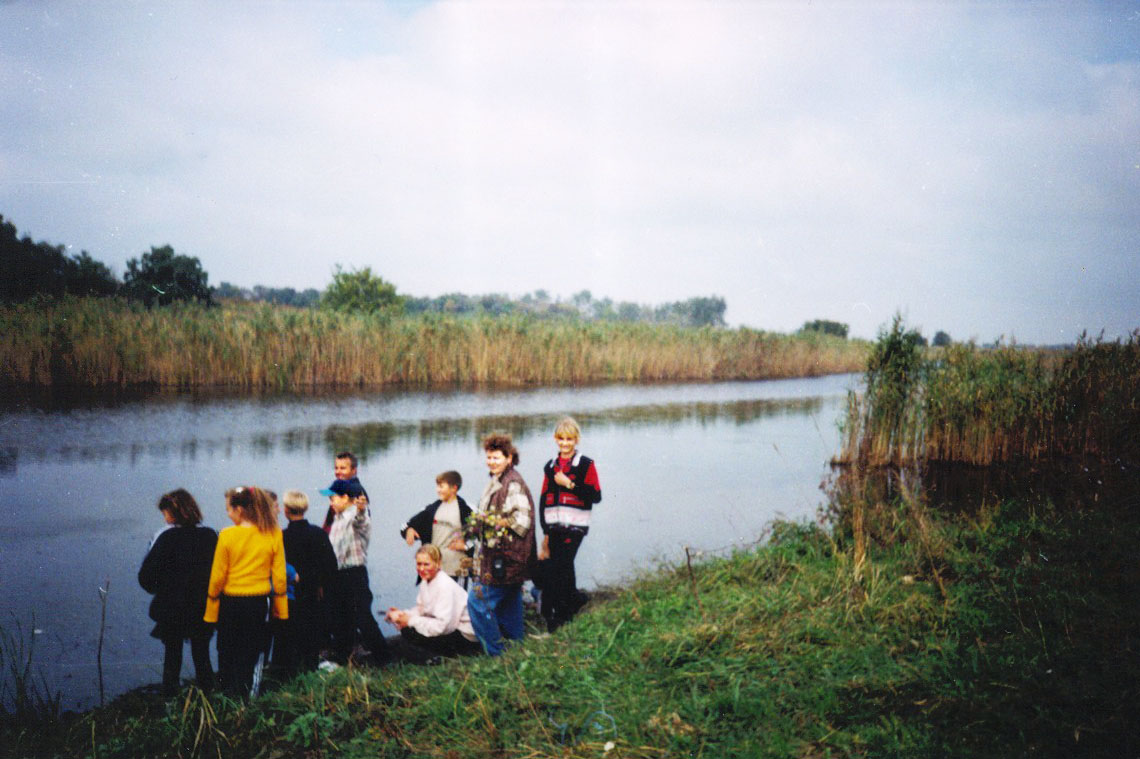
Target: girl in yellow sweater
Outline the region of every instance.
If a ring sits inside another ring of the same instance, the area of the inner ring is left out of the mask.
[[[286,573],[282,531],[277,523],[271,500],[264,490],[254,487],[237,487],[226,492],[226,511],[234,526],[223,529],[218,536],[209,583],[204,620],[217,623],[218,678],[222,689],[237,698],[249,693],[257,661],[268,640],[267,611],[271,606],[273,616],[282,620],[288,617]]]

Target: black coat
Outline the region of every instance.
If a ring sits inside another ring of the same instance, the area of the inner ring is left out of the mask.
[[[337,572],[337,560],[328,536],[321,528],[302,519],[291,521],[283,532],[283,538],[286,562],[292,565],[299,576],[294,592],[295,601],[309,602],[317,600],[319,588],[329,589]]]
[[[144,590],[154,595],[149,610],[149,615],[156,623],[151,635],[162,640],[187,638],[209,626],[203,621],[209,580],[218,533],[211,528],[197,525],[171,527],[160,534],[145,557],[138,573],[138,580]]]

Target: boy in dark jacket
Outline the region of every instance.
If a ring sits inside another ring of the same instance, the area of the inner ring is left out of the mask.
[[[308,523],[305,517],[309,504],[308,499],[302,491],[293,490],[285,492],[282,498],[288,525],[283,534],[286,562],[292,567],[295,575],[289,598],[289,618],[283,623],[282,650],[275,652],[276,663],[280,663],[287,671],[312,671],[317,668],[320,651],[326,641],[325,608],[324,597],[327,590],[331,588],[337,569],[336,557],[327,534],[319,527]]]
[[[457,495],[463,480],[457,471],[445,471],[436,476],[437,500],[409,519],[402,527],[400,533],[410,547],[418,540],[423,544],[435,545],[441,552],[441,569],[453,579],[459,579],[461,574],[465,576],[463,561],[468,555],[464,534],[465,525],[472,511],[463,498]]]

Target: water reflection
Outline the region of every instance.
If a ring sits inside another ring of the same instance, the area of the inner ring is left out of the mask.
[[[249,438],[249,449],[255,458],[268,459],[280,453],[354,451],[363,462],[402,443],[414,443],[424,450],[466,439],[476,446],[489,431],[507,431],[517,438],[550,431],[563,412],[428,419],[396,422],[379,421],[257,432]],[[701,401],[684,403],[636,405],[575,413],[579,422],[595,431],[644,428],[662,424],[695,423],[703,427],[727,421],[739,426],[767,418],[818,413],[824,401],[819,397],[780,399],[753,399],[718,402]],[[179,440],[128,443],[98,440],[87,443],[67,442],[55,448],[45,446],[48,441],[23,449],[23,463],[125,462],[134,468],[144,456],[193,462],[200,457],[229,459],[241,442],[232,435],[213,438],[197,436]],[[0,475],[15,474],[22,453],[14,446],[0,447]]]
[[[562,414],[543,414],[482,416],[468,419],[446,419],[424,420],[414,424],[369,423],[352,426],[334,425],[325,429],[321,442],[330,450],[353,450],[362,460],[391,448],[395,442],[412,440],[425,450],[444,443],[466,440],[477,446],[484,435],[492,431],[505,431],[518,438],[551,431]],[[727,420],[739,425],[769,417],[816,412],[823,405],[820,398],[777,400],[752,400],[717,403],[702,402],[633,406],[575,414],[579,423],[596,432],[616,428],[631,429],[656,425],[690,422],[706,425]],[[300,431],[292,431],[283,442],[286,447],[299,444],[306,448],[313,447],[315,440],[300,441]]]

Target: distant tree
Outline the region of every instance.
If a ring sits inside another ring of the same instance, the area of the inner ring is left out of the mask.
[[[601,321],[611,321],[617,318],[617,313],[614,307],[614,304],[611,298],[606,297],[599,300],[595,300],[591,305],[593,319]]]
[[[931,344],[935,347],[946,347],[952,345],[952,340],[949,334],[944,331],[940,330],[936,332]]]
[[[410,297],[405,299],[407,313],[484,314],[494,316],[509,314],[524,314],[541,319],[612,321],[634,322],[639,321],[673,324],[681,326],[724,326],[725,300],[719,296],[697,297],[682,301],[662,304],[656,307],[629,302],[616,303],[608,297],[596,299],[589,290],[579,291],[565,300],[553,299],[547,291],[540,289],[514,300],[505,294],[466,295],[458,292],[434,297]]]
[[[253,298],[252,292],[228,282],[223,282],[212,290],[213,297],[219,299],[234,299],[249,300]]]
[[[128,298],[144,302],[148,306],[165,306],[177,301],[197,301],[212,306],[213,301],[207,275],[198,258],[175,253],[170,245],[160,247],[153,247],[139,259],[129,259],[124,277],[123,292]]]
[[[620,321],[627,322],[635,322],[641,320],[645,317],[641,306],[634,302],[622,301],[617,308],[617,316]]]
[[[259,285],[254,287],[252,293],[253,299],[257,301],[296,307],[310,307],[319,302],[321,293],[314,288],[310,288],[300,292],[290,287],[272,288]]]
[[[571,302],[581,315],[587,317],[592,315],[592,309],[593,299],[590,290],[583,290],[571,296]]]
[[[120,289],[120,284],[111,271],[105,264],[92,258],[85,250],[80,253],[67,259],[66,266],[67,292],[74,295],[87,296],[108,296],[113,295]]]
[[[404,299],[397,294],[395,286],[385,281],[382,277],[373,274],[369,266],[358,270],[346,271],[338,264],[333,275],[333,280],[321,296],[320,306],[331,310],[350,311],[369,313],[402,313],[404,309]]]
[[[816,319],[812,321],[806,322],[800,330],[800,332],[816,332],[835,336],[846,339],[848,335],[849,328],[848,324],[827,320]]]
[[[688,323],[692,326],[725,326],[724,314],[726,310],[726,303],[724,297],[714,296],[708,297],[695,297],[685,301],[682,310],[687,313]]]
[[[488,294],[478,297],[478,309],[484,313],[497,316],[512,313],[514,310],[514,304],[508,296],[504,294]]]
[[[116,294],[120,284],[107,266],[92,258],[85,250],[77,255],[68,255],[64,246],[53,246],[44,242],[33,242],[29,237],[19,238],[15,226],[0,216],[0,300],[11,302],[23,301],[35,296],[57,297],[66,294],[81,296],[103,296]]]

